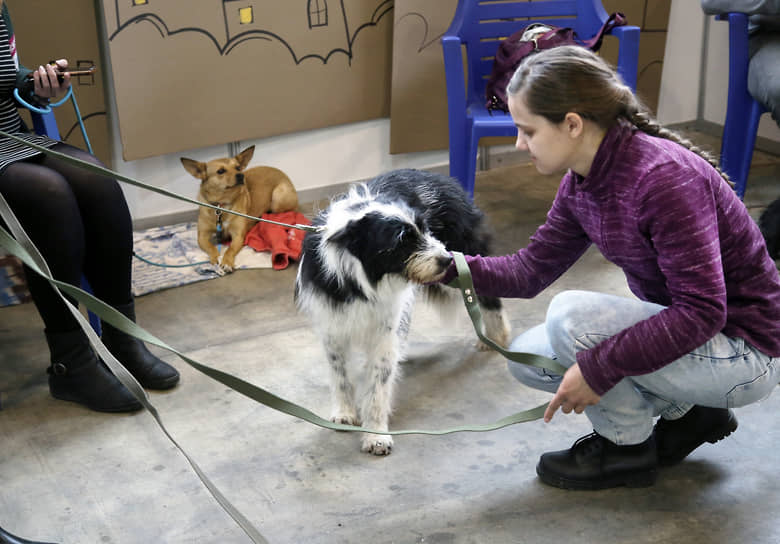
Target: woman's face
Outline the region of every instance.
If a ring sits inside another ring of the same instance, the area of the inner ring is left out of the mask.
[[[522,99],[518,96],[510,95],[508,99],[509,111],[518,130],[516,144],[517,149],[523,151],[527,150],[538,172],[545,175],[563,173],[573,165],[574,142],[571,137],[569,125],[565,119],[559,124],[555,124],[543,117],[530,112]]]

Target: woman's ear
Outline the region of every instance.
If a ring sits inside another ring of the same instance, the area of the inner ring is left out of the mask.
[[[584,121],[582,117],[578,114],[573,112],[568,112],[565,117],[563,123],[564,123],[564,127],[571,137],[576,138],[582,134],[584,130]]]

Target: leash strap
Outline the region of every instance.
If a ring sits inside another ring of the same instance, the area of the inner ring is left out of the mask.
[[[485,432],[541,418],[548,404],[516,413],[489,424],[472,424],[441,430],[396,430],[380,431],[328,421],[307,409],[232,375],[210,367],[186,356],[136,324],[114,309],[80,288],[55,279],[42,256],[27,235],[1,193],[0,195],[0,215],[13,234],[13,238],[5,228],[0,227],[0,247],[23,261],[28,267],[51,283],[86,334],[97,353],[123,385],[128,388],[153,417],[162,431],[187,460],[201,481],[226,513],[230,515],[255,544],[269,543],[247,518],[229,501],[167,430],[156,408],[152,405],[146,392],[124,366],[109,352],[83,315],[62,293],[67,293],[105,321],[125,333],[170,351],[200,372],[242,394],[268,407],[324,428],[335,430],[395,435],[415,434],[442,435],[463,432]],[[486,336],[470,272],[462,254],[453,252],[459,275],[456,281],[461,290],[467,310],[479,339],[511,360],[561,373],[567,370],[551,359],[533,354],[507,351]],[[204,206],[205,204],[136,181],[106,169],[30,143],[0,130],[0,134],[22,142],[41,151],[82,167],[158,193]],[[305,225],[296,225],[303,230],[314,230]],[[292,226],[268,221],[288,227]]]
[[[485,329],[470,271],[463,253],[452,251],[458,273],[458,277],[451,283],[460,289],[468,313],[478,337],[486,344],[510,360],[535,367],[549,370],[562,376],[568,369],[550,358],[532,353],[516,352],[507,350],[486,336]]]
[[[317,232],[322,229],[316,226],[299,224],[292,225],[267,219],[256,217],[195,200],[171,191],[150,185],[95,164],[84,161],[25,140],[13,134],[0,130],[0,135],[14,140],[43,153],[92,172],[111,177],[123,182],[166,196],[203,207],[211,208],[217,211],[222,211],[253,220],[273,224],[287,228],[291,228],[311,232]]]
[[[53,278],[37,250],[33,251],[39,260],[35,259],[4,229],[0,227],[0,247],[19,258],[34,271],[84,305],[91,311],[116,328],[147,343],[156,345],[173,353],[198,371],[265,406],[324,428],[342,431],[365,432],[377,434],[402,435],[411,434],[442,435],[463,432],[482,432],[495,430],[514,424],[538,419],[543,414],[545,406],[519,412],[489,424],[469,424],[441,430],[377,430],[333,422],[321,417],[307,409],[237,377],[201,363],[185,355],[136,324],[114,309],[80,288]],[[120,380],[152,411],[146,393],[114,357],[109,357],[115,364],[110,366]],[[18,224],[4,199],[0,199],[0,212],[8,225],[11,218]],[[19,233],[14,229],[14,234],[23,238],[27,247],[35,249],[19,225]],[[101,342],[98,347],[102,357],[104,352],[110,355]]]
[[[268,544],[268,542],[247,518],[229,501],[167,430],[156,408],[152,405],[146,392],[124,366],[108,351],[87,320],[71,302],[64,297],[61,291],[66,292],[90,308],[100,308],[98,315],[116,327],[123,321],[121,328],[126,333],[130,328],[127,324],[135,324],[120,313],[77,287],[53,279],[47,264],[14,215],[2,194],[0,194],[0,215],[21,244],[14,239],[4,228],[0,227],[0,246],[19,258],[33,270],[48,280],[52,285],[60,288],[55,290],[76,319],[93,347],[112,372],[133,394],[151,414],[163,432],[189,463],[200,480],[223,509],[244,531],[255,544]],[[140,332],[150,335],[138,327],[135,336]],[[86,299],[91,299],[88,305]]]

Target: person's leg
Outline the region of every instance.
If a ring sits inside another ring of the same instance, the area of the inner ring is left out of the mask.
[[[82,257],[79,262],[83,264],[83,271],[96,297],[111,305],[126,304],[132,300],[131,287],[131,266],[133,244],[131,216],[123,193],[117,181],[60,160],[50,155],[41,159],[41,166],[52,172],[56,172],[66,181],[77,207],[81,234],[83,241]],[[74,147],[61,143],[54,146],[54,150],[94,164],[102,165],[93,155]]]
[[[612,389],[597,406],[585,410],[594,426],[595,432],[578,440],[570,449],[542,454],[537,467],[537,473],[542,481],[550,485],[567,489],[601,489],[623,485],[634,487],[652,485],[657,477],[657,456],[652,431],[653,406],[638,392],[629,388]],[[509,349],[539,354],[552,358],[565,367],[571,367],[576,361],[576,351],[584,330],[595,338],[603,339],[636,322],[660,311],[661,307],[624,298],[581,291],[566,291],[554,297],[548,309],[545,323],[532,329],[515,339]],[[563,377],[541,369],[510,363],[510,370],[515,377],[527,385],[553,393],[557,391]],[[599,429],[614,436],[619,435],[628,445],[619,445],[599,434]],[[629,422],[647,420],[647,429],[632,429]],[[616,407],[611,412],[600,405],[606,399]]]
[[[779,379],[772,360],[747,347],[742,340],[718,336],[688,355],[653,373],[624,379],[604,395],[598,404],[584,411],[594,425],[595,434],[580,441],[571,449],[543,455],[537,470],[544,481],[562,487],[594,489],[619,485],[648,485],[654,480],[655,438],[660,442],[659,453],[663,465],[676,463],[705,441],[714,442],[731,433],[736,427],[736,420],[727,408],[752,402],[768,394]],[[550,304],[544,326],[536,327],[514,340],[511,349],[551,356],[567,368],[575,363],[577,351],[591,348],[629,326],[662,310],[662,306],[610,295],[578,291],[568,291],[556,296]],[[530,367],[521,368],[510,362],[510,369],[515,377],[530,386],[555,393],[561,377]],[[653,418],[656,414],[667,418],[660,421],[653,434]],[[623,466],[620,470],[603,469],[610,463]]]
[[[748,89],[751,95],[769,111],[776,122],[780,125],[780,33],[773,31],[760,31],[759,33],[751,37],[750,44],[752,54],[750,59],[748,75]]]
[[[529,330],[516,338],[510,346],[510,350],[534,353],[553,358],[564,367],[571,367],[576,361],[576,352],[580,349],[586,349],[632,325],[661,311],[663,306],[623,297],[584,291],[565,291],[553,298],[548,309],[545,323]],[[653,418],[663,409],[671,412],[676,410],[681,416],[691,407],[690,403],[672,407],[666,402],[624,380],[608,391],[597,405],[586,408],[585,412],[593,424],[596,432],[619,445],[636,444],[643,442],[651,434]],[[510,371],[518,380],[531,387],[555,393],[561,381],[562,377],[545,370],[516,363],[509,362]]]
[[[507,360],[508,368],[511,374],[519,381],[527,386],[554,394],[561,382],[562,376],[548,370],[516,362],[511,360]],[[557,361],[557,356],[550,345],[545,323],[541,323],[522,333],[513,340],[508,347],[508,351],[540,355]]]
[[[96,296],[116,309],[134,323],[136,318],[131,286],[132,254],[133,247],[131,218],[124,195],[116,180],[70,164],[54,157],[46,156],[42,161],[42,165],[60,174],[66,179],[76,199],[82,220],[85,244],[84,255],[84,272]],[[129,370],[142,386],[152,389],[168,389],[174,387],[180,379],[178,371],[151,353],[143,342],[103,321],[103,342],[117,359]],[[55,150],[91,163],[101,165],[98,159],[82,150],[61,143],[54,146]]]
[[[57,279],[76,285],[80,283],[85,245],[82,219],[77,201],[66,179],[59,174],[35,162],[20,162],[9,165],[0,175],[0,190],[29,237],[39,250]],[[51,353],[51,365],[48,370],[50,391],[55,398],[79,403],[97,411],[120,412],[139,410],[142,406],[95,355],[85,334],[65,304],[48,281],[26,268],[28,288],[44,323],[47,342]]]
[[[55,278],[78,286],[82,273],[82,265],[85,248],[83,227],[77,202],[65,179],[55,172],[36,164],[28,162],[20,162],[9,165],[0,175],[0,190],[29,237],[44,257]],[[71,331],[78,328],[77,322],[48,281],[25,267],[26,278],[31,295],[47,330],[53,332]]]

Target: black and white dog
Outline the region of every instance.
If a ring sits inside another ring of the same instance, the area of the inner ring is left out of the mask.
[[[323,343],[331,371],[332,421],[386,431],[391,410],[394,385],[399,376],[399,361],[403,359],[413,302],[421,290],[435,303],[458,295],[456,290],[431,283],[441,278],[451,261],[449,250],[486,255],[490,249],[490,235],[482,214],[453,178],[408,168],[383,174],[367,183],[356,185],[317,216],[312,224],[322,227],[319,232],[306,234],[296,282],[295,297],[298,308],[310,318]],[[479,297],[488,336],[499,344],[507,345],[509,329],[499,298]],[[390,435],[365,433],[362,440],[361,450],[381,456],[389,454],[394,444]]]

